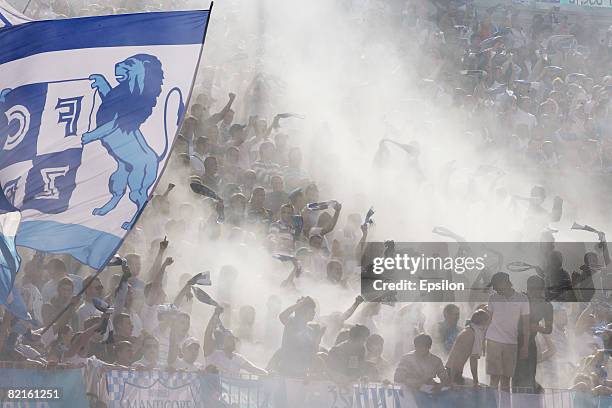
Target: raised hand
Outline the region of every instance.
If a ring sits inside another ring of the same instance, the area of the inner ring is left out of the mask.
[[[163,265],[163,267],[166,267],[172,265],[174,263],[174,259],[172,257],[168,257],[164,260]]]
[[[160,242],[159,246],[160,250],[164,251],[168,248],[169,242],[167,239],[167,236],[165,236],[163,240]]]

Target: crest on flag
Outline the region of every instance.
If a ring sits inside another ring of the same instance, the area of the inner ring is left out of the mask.
[[[209,11],[190,11],[123,15],[40,21],[24,24],[17,29],[0,29],[0,42],[14,45],[0,53],[0,210],[22,212],[22,220],[16,244],[51,253],[67,253],[96,269],[102,267],[114,253],[143,210],[161,175],[185,111],[201,53]]]
[[[92,215],[103,216],[114,209],[129,188],[129,199],[141,210],[147,201],[149,190],[157,179],[159,164],[166,156],[168,151],[168,130],[166,126],[166,116],[168,112],[164,108],[164,149],[159,155],[149,146],[139,127],[149,118],[162,90],[163,76],[162,64],[155,56],[144,54],[137,54],[115,65],[115,75],[119,85],[112,87],[104,76],[93,73],[89,78],[92,82],[92,87],[101,95],[102,103],[96,115],[97,127],[83,134],[81,139],[83,144],[99,140],[117,163],[117,170],[110,176],[109,183],[110,200],[102,206],[93,210]],[[180,100],[176,126],[178,125],[184,109],[184,103],[180,88],[173,88],[170,93],[177,92]],[[137,214],[131,220],[123,223],[122,228],[126,230],[131,229]],[[163,106],[167,107],[169,93]]]

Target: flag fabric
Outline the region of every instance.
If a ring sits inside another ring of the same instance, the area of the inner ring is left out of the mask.
[[[219,307],[219,304],[207,293],[201,289],[195,286],[192,286],[192,292],[197,299],[199,301],[202,303],[217,307]]]
[[[25,305],[18,290],[14,290],[15,277],[20,266],[21,260],[18,254],[16,246],[15,237],[20,223],[21,215],[19,212],[8,212],[10,213],[0,214],[0,305],[4,305],[13,315],[23,320],[30,320]]]
[[[5,27],[9,27],[33,21],[33,20],[29,18],[14,8],[4,0],[0,0],[0,29]]]
[[[96,269],[102,268],[116,251],[148,201],[162,173],[188,102],[202,51],[210,11],[186,11],[133,14],[39,21],[0,29],[0,43],[7,45],[0,50],[0,211],[22,211],[22,220],[17,236],[17,245],[51,253],[65,253]]]
[[[210,273],[210,271],[204,271],[206,272],[201,272],[196,275],[196,279],[194,280],[194,284],[198,285],[207,286],[211,286],[212,284]]]

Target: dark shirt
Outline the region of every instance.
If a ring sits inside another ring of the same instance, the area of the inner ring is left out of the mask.
[[[460,331],[460,328],[456,325],[453,327],[449,327],[445,320],[437,323],[438,338],[442,345],[444,349],[447,353],[450,352],[456,338]]]
[[[548,271],[545,279],[546,287],[546,300],[551,301],[557,301],[574,302],[577,300],[573,290],[570,276],[568,272],[561,268],[562,269]]]
[[[316,351],[316,337],[314,331],[305,323],[297,321],[294,316],[287,323],[284,329],[280,353],[279,370],[281,374],[291,377],[304,377],[311,365]]]
[[[349,341],[345,341],[335,346],[329,351],[328,362],[328,367],[334,371],[349,377],[352,379],[357,379],[363,375],[366,369],[365,360],[366,350],[364,345],[353,343]]]
[[[530,310],[529,319],[530,325],[537,324],[541,322],[542,320],[547,321],[553,321],[553,307],[551,303],[543,299],[535,299],[529,298],[529,302]],[[522,325],[519,325],[518,336],[519,343],[523,342],[522,341]],[[534,340],[537,334],[536,332],[530,332],[530,342]]]

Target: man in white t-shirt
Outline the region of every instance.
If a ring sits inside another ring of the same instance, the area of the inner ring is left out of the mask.
[[[513,375],[517,359],[518,332],[519,324],[523,325],[522,332],[524,337],[523,346],[519,352],[518,358],[523,359],[528,358],[529,315],[530,314],[528,297],[514,290],[508,274],[503,272],[493,274],[490,285],[497,292],[490,296],[488,303],[488,311],[492,318],[486,334],[487,343],[486,352],[486,369],[491,378],[490,385],[496,390],[500,385],[502,390],[508,392],[510,385],[510,379]]]
[[[240,373],[241,369],[246,369],[248,362],[242,355],[237,353],[227,354],[222,350],[216,350],[206,357],[206,364],[215,366],[219,370],[220,374],[237,377]]]
[[[265,370],[256,366],[240,354],[233,351],[235,348],[235,337],[230,334],[224,335],[223,350],[215,350],[205,358],[207,366],[212,365],[216,367],[222,375],[233,376],[238,376],[242,370],[252,374],[263,376],[268,374]]]
[[[217,307],[210,320],[205,331],[203,349],[207,366],[215,366],[218,370],[220,374],[228,376],[238,376],[242,369],[252,374],[259,375],[267,375],[266,371],[254,365],[240,354],[235,352],[236,346],[236,338],[228,331],[217,331],[217,334],[222,336],[222,349],[215,349],[216,342],[212,335],[219,326],[220,320],[220,315],[224,309]]]
[[[89,281],[93,281],[85,292],[85,298],[83,303],[76,311],[78,318],[79,330],[84,330],[84,322],[89,318],[95,316],[100,316],[102,313],[94,306],[93,301],[94,298],[102,298],[104,290],[102,283],[98,278],[89,277],[84,281],[84,285],[88,285]]]

